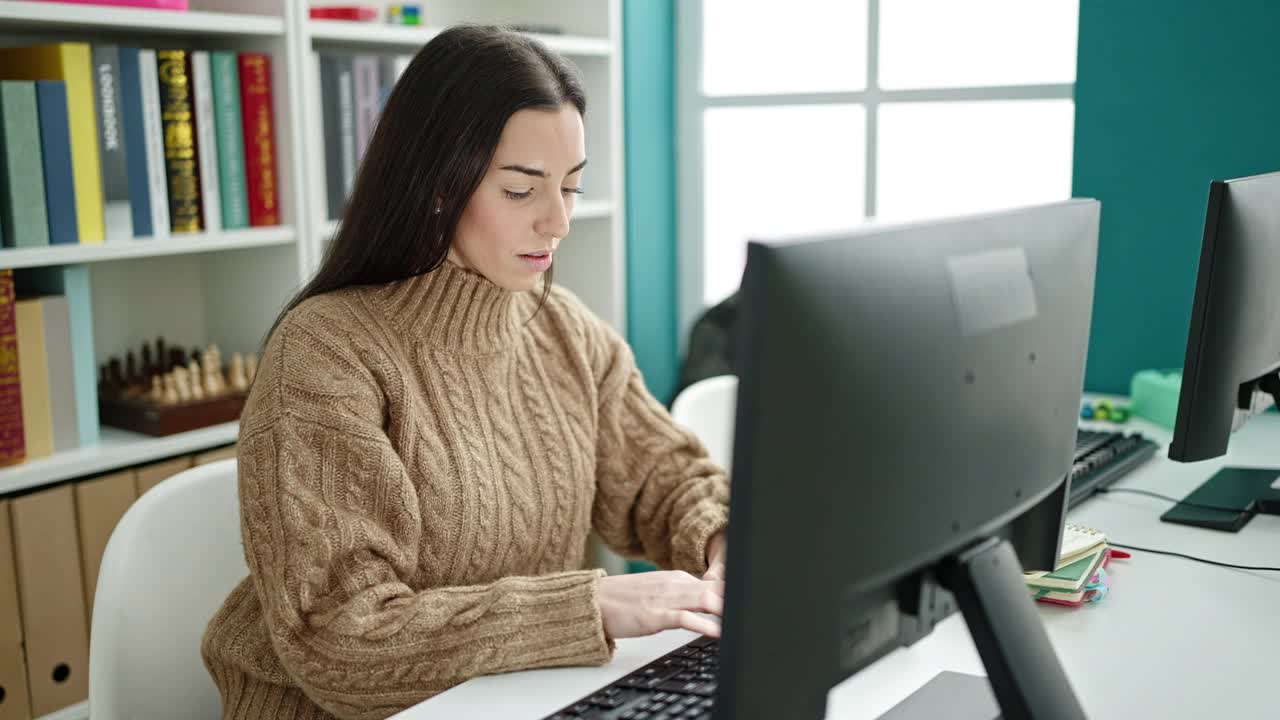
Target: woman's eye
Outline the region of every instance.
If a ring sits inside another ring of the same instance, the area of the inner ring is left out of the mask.
[[[562,192],[566,194],[583,194],[583,188],[570,188],[566,187],[562,188]]]
[[[532,190],[521,192],[515,192],[504,189],[504,193],[509,199],[518,200],[527,199],[532,194]]]

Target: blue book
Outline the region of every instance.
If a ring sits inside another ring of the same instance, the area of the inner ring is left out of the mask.
[[[154,233],[148,175],[147,144],[146,140],[144,106],[139,56],[141,51],[137,48],[120,47],[118,51],[121,106],[120,114],[123,128],[128,191],[132,218],[133,233],[135,237],[152,237]]]
[[[67,96],[64,81],[41,80],[35,82],[41,141],[49,237],[50,244],[78,244],[79,240],[70,138]]]

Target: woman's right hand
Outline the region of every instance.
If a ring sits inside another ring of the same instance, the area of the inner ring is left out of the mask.
[[[722,580],[704,580],[682,571],[653,571],[599,578],[597,596],[606,635],[614,639],[649,635],[668,629],[681,628],[718,638],[720,634],[720,623],[700,613],[722,616],[724,585]]]

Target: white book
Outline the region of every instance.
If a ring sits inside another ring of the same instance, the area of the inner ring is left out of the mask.
[[[197,136],[197,150],[203,220],[203,230],[207,233],[219,232],[222,228],[220,192],[215,124],[209,52],[196,50],[192,55],[192,79],[194,95],[195,121]]]
[[[159,91],[159,81],[155,50],[144,49],[139,51],[140,76],[142,93],[148,176],[148,187],[151,199],[153,239],[163,239],[170,237],[170,224],[169,203],[165,162]]]

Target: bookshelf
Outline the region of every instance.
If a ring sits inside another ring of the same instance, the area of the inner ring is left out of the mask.
[[[586,193],[577,201],[572,232],[557,254],[556,281],[577,293],[595,311],[620,330],[625,328],[621,0],[438,0],[422,4],[424,26],[308,19],[307,6],[334,2],[294,0],[194,0],[186,12],[50,2],[0,0],[0,47],[70,41],[133,47],[267,52],[272,56],[272,101],[280,207],[280,225],[93,244],[0,250],[0,270],[83,265],[91,283],[95,365],[162,334],[172,347],[191,347],[214,341],[224,353],[256,350],[280,307],[315,271],[337,222],[328,219],[319,77],[319,52],[410,55],[442,29],[459,21],[518,25],[577,64],[588,92]],[[239,425],[233,422],[159,438],[102,426],[99,442],[0,469],[0,497],[224,445],[236,440]],[[44,716],[39,720],[81,720],[89,716],[86,702]],[[621,561],[602,558],[616,572]],[[365,3],[385,7],[385,0]]]

